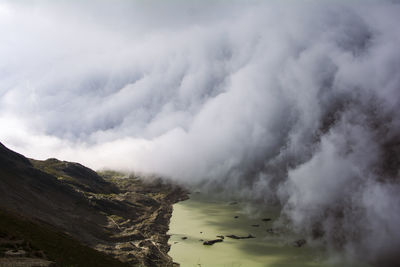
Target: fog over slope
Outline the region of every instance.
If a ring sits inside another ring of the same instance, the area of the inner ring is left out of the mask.
[[[36,158],[56,157],[81,162],[93,168],[112,168],[157,173],[184,183],[201,183],[219,186],[228,192],[267,203],[280,202],[295,229],[345,247],[349,255],[362,255],[375,262],[395,257],[400,243],[400,114],[400,32],[399,28],[400,4],[396,1],[114,1],[3,1],[0,5],[0,140],[17,151]]]

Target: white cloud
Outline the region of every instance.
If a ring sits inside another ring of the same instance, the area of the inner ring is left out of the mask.
[[[335,241],[334,231],[354,232],[354,226],[360,226],[357,238],[347,234],[348,243],[356,253],[374,250],[373,260],[388,256],[386,247],[371,246],[364,230],[373,236],[379,231],[370,216],[378,216],[389,231],[382,242],[397,244],[400,238],[395,232],[400,222],[396,216],[385,219],[379,209],[400,200],[394,192],[398,186],[398,178],[400,121],[397,110],[400,105],[400,32],[395,28],[400,12],[400,5],[393,1],[299,1],[295,2],[269,1],[170,1],[166,3],[155,1],[96,1],[44,1],[4,1],[0,7],[0,140],[12,148],[31,157],[41,158],[52,157],[81,162],[95,168],[113,168],[158,173],[186,183],[206,182],[232,193],[265,201],[280,200],[296,228],[311,233],[316,223],[325,218],[323,230],[327,241]],[[365,222],[371,227],[360,227]],[[366,201],[369,195],[375,201]]]

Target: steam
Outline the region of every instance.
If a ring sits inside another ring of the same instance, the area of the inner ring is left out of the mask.
[[[309,238],[320,238],[334,247],[346,248],[350,256],[369,255],[367,260],[379,264],[394,265],[400,262],[395,250],[400,244],[400,190],[399,185],[400,147],[400,74],[400,31],[396,28],[400,14],[400,5],[395,1],[353,1],[349,3],[329,1],[212,1],[170,1],[166,3],[155,1],[87,1],[43,1],[24,2],[3,1],[0,5],[0,140],[13,149],[35,158],[55,157],[80,162],[97,169],[107,168],[156,173],[172,178],[183,183],[211,185],[228,193],[267,203],[280,203],[295,229],[309,234]]]

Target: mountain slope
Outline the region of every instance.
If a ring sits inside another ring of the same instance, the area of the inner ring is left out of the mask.
[[[79,164],[51,159],[44,161],[30,160],[0,144],[0,208],[6,216],[17,218],[23,217],[41,227],[48,227],[67,234],[83,244],[108,254],[120,260],[134,265],[157,266],[162,265],[167,266],[172,264],[172,260],[167,254],[169,249],[167,231],[173,203],[181,199],[185,198],[186,194],[179,188],[165,184],[156,179],[151,182],[144,182],[137,177],[123,178],[111,172],[104,173],[104,177],[89,169]]]
[[[111,257],[82,244],[74,238],[60,232],[55,228],[48,225],[36,223],[15,213],[3,210],[0,210],[0,266],[95,266],[99,267],[102,266],[106,267],[113,266],[130,266],[126,263],[123,263]],[[10,252],[14,252],[13,257],[6,257]],[[16,252],[19,257],[14,257]]]

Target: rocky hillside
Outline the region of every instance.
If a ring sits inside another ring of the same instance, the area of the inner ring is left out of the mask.
[[[63,266],[117,266],[127,264],[137,266],[173,266],[172,260],[167,254],[169,249],[167,231],[173,203],[186,198],[186,193],[178,187],[165,183],[159,179],[146,180],[133,176],[127,177],[115,172],[98,173],[79,164],[51,159],[45,161],[31,160],[0,145],[0,265],[14,266],[19,261],[37,261],[32,266],[50,266],[39,264],[39,262]],[[76,253],[79,251],[87,251],[87,253]]]

